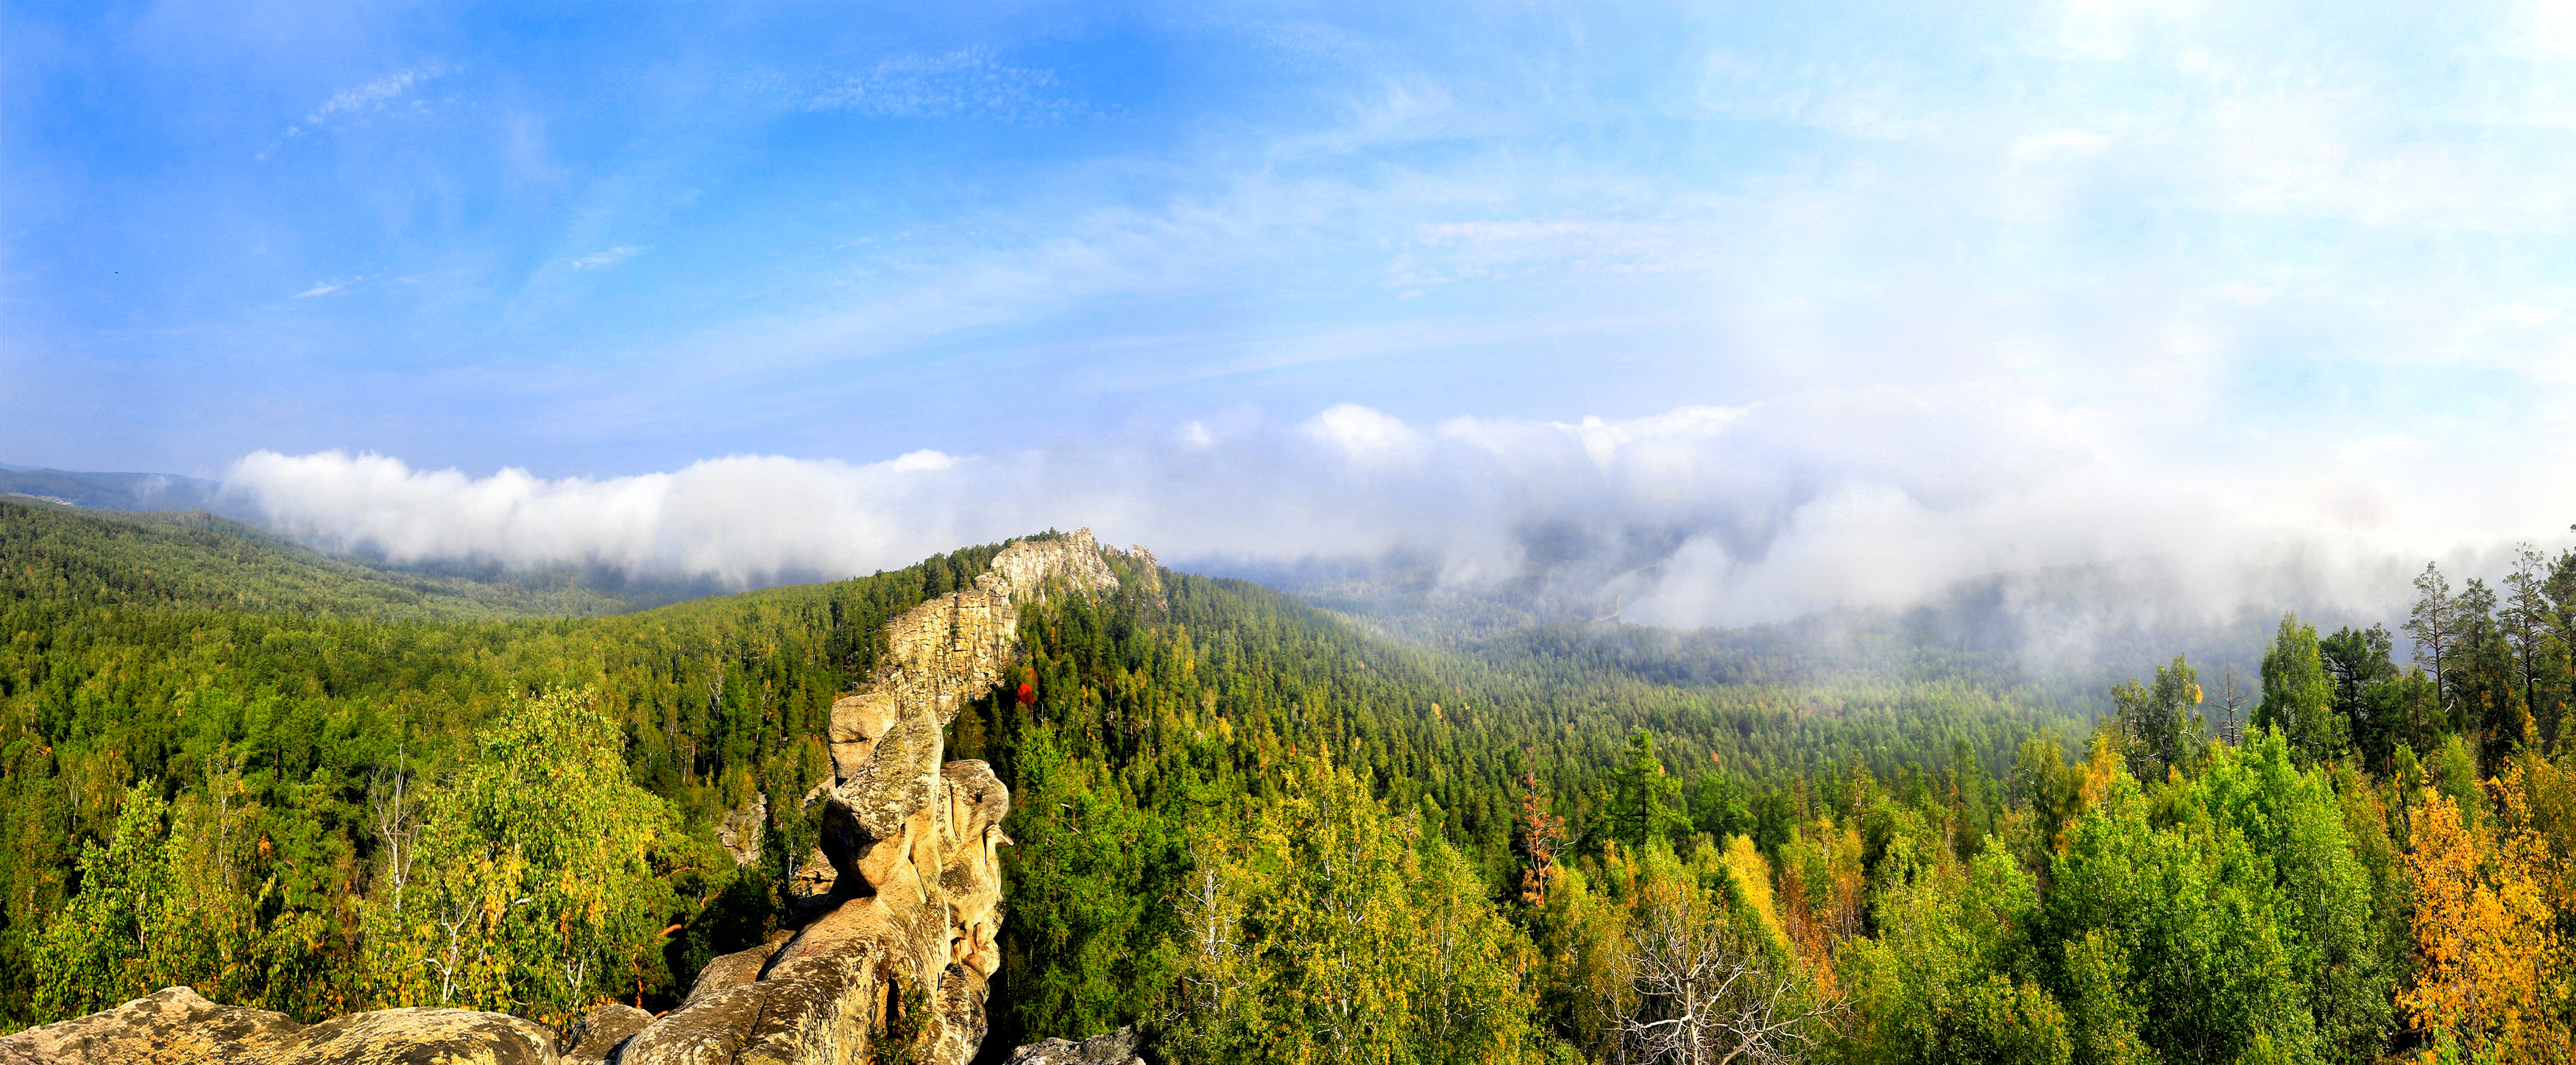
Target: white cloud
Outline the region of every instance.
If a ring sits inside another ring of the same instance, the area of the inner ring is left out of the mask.
[[[1334,122],[1256,125],[1242,141],[1144,157],[1181,190],[1143,202],[1133,155],[1037,174],[1026,202],[852,250],[854,282],[754,321],[720,322],[630,362],[612,405],[638,426],[697,405],[743,421],[694,439],[777,440],[756,423],[806,398],[762,391],[854,366],[827,388],[1015,386],[1156,402],[1180,383],[1258,374],[1288,390],[1331,379],[1401,381],[1298,421],[1192,421],[1049,451],[911,455],[874,465],[731,457],[648,478],[555,481],[413,470],[381,458],[253,456],[234,478],[291,528],[338,542],[535,561],[590,558],[752,579],[783,569],[860,572],[979,539],[1084,523],[1182,559],[1437,550],[1460,581],[1518,573],[1540,531],[1617,565],[1670,557],[1627,589],[1630,620],[1748,622],[1824,606],[1903,603],[1949,581],[1996,570],[2146,560],[2212,607],[2278,591],[2281,571],[2355,604],[2383,595],[2391,561],[2480,552],[2576,519],[2564,410],[2576,407],[2576,290],[2557,246],[2576,219],[2576,168],[2575,22],[2541,4],[2494,19],[2428,20],[2433,39],[2391,51],[2376,17],[2232,4],[2078,2],[1924,19],[1919,40],[1865,16],[1736,55],[1692,45],[1689,113],[1665,98],[1601,102],[1579,64],[1407,72],[1400,48],[1323,98]],[[969,51],[887,61],[796,92],[792,106],[887,117],[1049,121],[1082,110],[1057,75]],[[1425,399],[1424,351],[1441,353],[1469,399]],[[1551,417],[1447,417],[1490,396]],[[408,84],[348,93],[347,116],[398,98]],[[559,376],[567,395],[599,388],[588,368]],[[600,267],[641,250],[621,245],[572,262]],[[1242,310],[1158,319],[1162,304]],[[748,403],[704,403],[703,387],[737,388]],[[1433,412],[1411,424],[1365,403]],[[543,528],[570,507],[573,533]]]
[[[294,294],[292,298],[301,299],[318,297],[340,292],[350,287],[371,279],[372,275],[340,280],[319,282],[307,289]]]
[[[639,247],[622,245],[587,255],[574,258],[570,263],[576,270],[601,268],[612,265],[633,257],[645,250]]]
[[[434,63],[400,71],[336,92],[308,113],[299,123],[288,127],[281,137],[292,139],[345,118],[374,114],[409,96],[418,85],[455,73],[458,68],[445,64]]]
[[[2382,609],[2404,594],[2403,575],[2422,560],[2488,552],[2515,538],[2551,539],[2576,509],[2576,485],[2539,476],[2508,498],[2460,490],[2447,456],[2392,435],[2344,454],[2313,456],[2305,475],[2285,483],[2259,463],[2175,460],[2075,412],[1965,388],[1904,394],[1872,389],[1809,392],[1735,409],[1690,408],[1624,421],[1457,420],[1424,432],[1374,409],[1344,403],[1297,424],[1267,423],[1223,434],[1155,431],[1081,447],[963,457],[921,451],[872,465],[757,456],[707,460],[670,473],[599,479],[418,470],[382,455],[256,453],[235,464],[226,482],[284,530],[331,545],[372,547],[398,559],[485,557],[521,564],[586,562],[755,582],[780,576],[857,574],[1041,528],[1086,526],[1175,558],[1372,557],[1395,549],[1434,553],[1461,583],[1525,576],[1540,562],[1580,589],[1659,558],[1667,565],[1628,584],[1627,619],[1681,625],[1769,621],[1823,608],[1909,605],[1956,581],[1986,574],[2103,563],[2149,565],[2213,616],[2266,595],[2299,594],[2298,606]],[[2564,469],[2576,446],[2546,443],[2502,460],[2520,470]]]
[[[1310,435],[1333,446],[1355,463],[1377,464],[1407,457],[1422,445],[1422,437],[1399,420],[1357,404],[1343,403],[1325,410],[1304,427]]]

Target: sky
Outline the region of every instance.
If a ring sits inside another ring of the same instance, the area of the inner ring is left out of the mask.
[[[1899,604],[1978,573],[2148,559],[2214,605],[2303,574],[2288,595],[2378,605],[2427,559],[2492,570],[2518,540],[2563,549],[2576,511],[2576,4],[2074,3],[619,5],[0,4],[0,462],[215,476],[284,530],[398,556],[606,562],[759,582],[787,572],[856,573],[1052,525],[1207,561],[1433,551],[1450,581],[1475,585],[1571,557],[1633,585],[1632,619],[1731,625],[1836,605]]]

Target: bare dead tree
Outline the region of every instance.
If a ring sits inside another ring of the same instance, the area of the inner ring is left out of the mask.
[[[240,776],[246,761],[245,755],[230,751],[228,746],[207,756],[206,778],[208,791],[213,795],[216,806],[215,816],[217,840],[215,850],[219,869],[228,893],[238,891],[229,840],[229,829],[231,820],[230,801],[235,791],[240,790]]]
[[[1214,1016],[1245,989],[1247,983],[1242,970],[1239,920],[1230,897],[1231,893],[1216,862],[1202,856],[1200,868],[1181,893],[1179,903],[1186,937],[1196,965],[1185,970],[1181,977],[1183,997],[1189,1008],[1205,1016]]]
[[[2248,700],[2233,662],[2223,667],[2223,689],[2221,697],[2221,705],[2226,715],[2226,720],[2221,735],[2229,746],[2241,746],[2243,741],[2242,712]]]
[[[1820,1039],[1843,1008],[1838,1001],[1802,986],[1797,974],[1727,928],[1722,916],[1687,888],[1675,886],[1661,890],[1647,905],[1647,917],[1621,958],[1625,978],[1636,995],[1636,1005],[1621,1022],[1623,1055],[1654,1065],[1771,1065],[1798,1061]]]
[[[473,915],[464,907],[450,903],[432,920],[445,934],[445,941],[438,951],[423,959],[421,964],[437,970],[441,980],[440,1005],[446,1005],[452,1002],[459,983],[459,971],[464,965],[465,946],[463,928]]]
[[[403,894],[416,858],[413,845],[415,804],[407,788],[412,776],[406,772],[407,752],[398,751],[397,765],[389,772],[381,767],[370,773],[368,796],[374,816],[374,828],[386,861],[386,874],[392,884],[394,911],[401,913]]]

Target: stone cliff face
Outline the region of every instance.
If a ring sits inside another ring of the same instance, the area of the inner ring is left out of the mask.
[[[927,1065],[966,1065],[984,1040],[987,981],[997,968],[1001,894],[998,848],[1010,843],[1001,826],[1011,807],[1008,791],[983,761],[945,761],[943,731],[964,704],[993,690],[1015,661],[1018,606],[1067,592],[1094,593],[1118,587],[1099,544],[1086,529],[1060,538],[1016,544],[999,553],[971,588],[922,604],[889,623],[887,664],[833,706],[828,741],[834,777],[807,799],[822,804],[821,844],[798,868],[793,933],[709,963],[680,1007],[645,1023],[627,1006],[603,1006],[577,1029],[576,1061],[601,1055],[625,1065],[850,1065],[871,1060],[880,1040],[906,1039]],[[91,1061],[168,1063],[307,1060],[322,1037],[334,1053],[361,1044],[396,1021],[425,1031],[481,1025],[466,1041],[484,1049],[455,1060],[554,1062],[561,1058],[552,1040],[520,1040],[521,1020],[457,1010],[408,1010],[356,1015],[305,1028],[282,1016],[217,1006],[175,988],[106,1013],[0,1040],[0,1065],[23,1053]],[[151,1055],[114,1053],[111,1037],[145,1041],[162,1016],[209,1009],[255,1036]]]
[[[1117,587],[1099,546],[1087,530],[1057,539],[1019,543],[1001,552],[971,588],[922,604],[888,624],[886,665],[832,708],[828,739],[834,778],[810,800],[822,803],[821,844],[801,865],[795,884],[802,913],[817,915],[783,941],[719,959],[702,974],[683,1006],[642,1030],[621,1051],[621,1065],[821,1065],[864,1060],[885,1032],[915,1032],[932,1065],[965,1065],[985,1034],[986,981],[1000,964],[994,947],[1001,897],[998,848],[1010,843],[1001,826],[1011,807],[1008,792],[983,761],[945,761],[942,733],[962,704],[990,692],[1014,662],[1019,606],[1063,591],[1096,592]]]

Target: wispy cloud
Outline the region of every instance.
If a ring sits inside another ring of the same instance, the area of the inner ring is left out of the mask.
[[[590,269],[606,267],[618,263],[642,253],[646,249],[634,246],[622,245],[572,259],[570,264],[576,269]]]
[[[325,296],[344,291],[350,287],[372,279],[372,275],[368,275],[339,280],[319,282],[308,288],[294,294],[292,298],[303,299]]]
[[[2477,1],[2433,16],[2365,6],[2012,0],[1932,9],[1750,5],[1313,9],[1320,26],[1244,28],[1227,14],[1075,32],[1045,11],[886,31],[900,55],[847,61],[853,37],[830,9],[761,9],[675,60],[658,22],[591,21],[569,45],[455,57],[510,74],[508,103],[255,178],[274,198],[162,186],[151,225],[60,227],[27,254],[74,261],[90,243],[219,222],[256,230],[280,260],[255,288],[386,315],[394,327],[295,380],[205,372],[206,388],[298,399],[294,421],[185,396],[188,408],[235,411],[164,466],[354,440],[436,468],[663,471],[663,481],[523,479],[526,507],[652,489],[675,516],[585,534],[578,549],[663,567],[886,566],[970,539],[1080,522],[1185,554],[1277,557],[1435,543],[1458,577],[1514,572],[1531,529],[1573,530],[1605,556],[1651,549],[1673,560],[1628,588],[1631,618],[1742,620],[1832,602],[1885,602],[1982,568],[2173,553],[2219,598],[2239,558],[2436,556],[2563,528],[2576,378],[2576,185],[2538,177],[2576,171],[2576,23],[2551,4]],[[377,483],[307,456],[245,478],[330,488],[274,498],[312,533],[538,559],[564,557],[544,536],[466,520],[516,483],[402,467],[385,481],[425,493],[414,528],[332,508]],[[393,125],[459,80],[447,66],[392,66],[334,92],[306,86],[244,136]],[[48,448],[82,429],[32,388],[0,425]],[[240,314],[238,351],[277,350],[320,316]],[[959,454],[936,469],[710,455],[886,456],[933,444]],[[196,174],[181,138],[142,143],[137,175]],[[852,125],[989,126],[962,136],[852,136]],[[428,283],[355,289],[333,272],[365,265]],[[67,174],[90,148],[69,141],[27,149]],[[111,185],[81,206],[44,217],[112,218]],[[801,538],[843,520],[881,539]]]
[[[966,49],[938,55],[893,57],[863,70],[832,76],[800,101],[804,111],[849,112],[878,117],[923,119],[958,118],[1024,123],[1049,123],[1080,116],[1088,109],[1068,92],[1060,77],[1052,70],[1008,65],[979,49]]]
[[[1397,288],[1558,275],[1635,275],[1709,270],[1719,264],[1724,249],[1707,218],[1667,222],[1560,218],[1556,219],[1485,219],[1420,223],[1415,227],[1414,241],[1391,258],[1387,286]]]
[[[334,124],[384,113],[408,100],[412,110],[424,111],[428,105],[413,97],[413,91],[423,84],[455,73],[461,68],[443,63],[432,63],[406,69],[357,85],[337,91],[279,134],[277,144],[297,139]],[[275,149],[276,143],[258,155],[264,161]]]
[[[396,99],[406,96],[416,85],[451,73],[453,69],[442,64],[430,65],[403,71],[337,92],[305,116],[301,125],[308,127],[321,125],[338,116],[364,113],[378,109]]]

